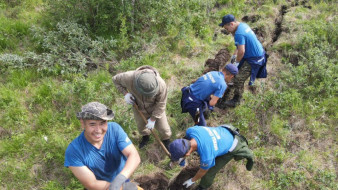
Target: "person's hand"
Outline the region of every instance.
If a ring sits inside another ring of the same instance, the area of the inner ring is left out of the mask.
[[[155,122],[157,120],[153,121],[152,121],[150,117],[147,121],[146,127],[150,130],[152,130],[154,128]]]
[[[232,55],[231,60],[230,62],[233,63],[237,62],[236,61],[237,55]]]
[[[120,189],[127,179],[127,177],[126,177],[122,174],[118,174],[112,182],[109,187],[109,190],[120,190]]]
[[[134,97],[131,93],[127,93],[124,97],[125,102],[128,104],[132,105],[136,102],[134,102],[135,98]]]
[[[184,182],[183,185],[184,186],[186,187],[184,188],[188,188],[196,182],[191,181],[193,180],[192,179],[191,177],[190,179]]]
[[[124,189],[129,190],[137,190],[138,188],[136,184],[132,182],[127,182],[123,184],[123,190],[126,190]]]

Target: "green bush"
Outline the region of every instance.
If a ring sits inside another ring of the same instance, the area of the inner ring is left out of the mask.
[[[57,23],[57,31],[49,31],[47,32],[40,28],[36,27],[31,28],[35,38],[39,44],[40,43],[44,53],[40,54],[37,54],[33,52],[25,52],[22,56],[13,54],[4,54],[0,55],[0,61],[1,65],[0,68],[5,69],[7,68],[22,69],[29,67],[37,68],[37,71],[54,74],[63,74],[81,72],[85,71],[88,68],[105,67],[105,65],[115,59],[114,57],[114,53],[111,49],[115,48],[116,42],[114,39],[108,40],[100,38],[93,40],[89,37],[85,29],[74,23],[68,22],[66,23]]]

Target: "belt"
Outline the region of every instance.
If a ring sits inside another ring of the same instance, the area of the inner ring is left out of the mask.
[[[234,136],[234,140],[232,145],[229,150],[229,152],[232,152],[236,147],[238,143],[238,138],[237,140],[236,136]]]

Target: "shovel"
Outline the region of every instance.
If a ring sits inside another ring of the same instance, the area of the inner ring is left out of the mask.
[[[162,142],[156,133],[152,130],[150,130],[153,135],[160,145],[165,152],[169,157],[170,159],[171,155]],[[133,104],[134,107],[138,112],[141,116],[145,123],[147,123],[147,120],[141,111],[139,110],[137,105],[135,104]]]

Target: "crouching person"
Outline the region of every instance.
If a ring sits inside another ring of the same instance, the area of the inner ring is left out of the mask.
[[[93,189],[104,190],[108,189],[112,190],[129,189],[137,189],[136,185],[132,184],[128,179],[133,173],[140,163],[140,157],[136,149],[120,125],[114,122],[107,122],[108,120],[112,120],[114,116],[114,113],[104,105],[98,102],[92,102],[83,106],[81,112],[77,112],[77,118],[80,120],[83,130],[81,134],[69,144],[65,154],[65,161],[64,166],[69,168],[78,180],[83,184],[86,189]]]
[[[245,137],[239,134],[237,129],[230,125],[224,125],[216,127],[210,127],[196,126],[188,128],[186,132],[186,139],[175,139],[169,146],[169,151],[171,154],[172,161],[181,161],[195,151],[197,151],[200,157],[200,168],[196,174],[182,184],[187,188],[194,184],[197,180],[201,179],[200,183],[197,189],[202,190],[208,189],[211,186],[216,175],[229,161],[233,159],[237,161],[246,158],[247,160],[246,168],[250,171],[253,166],[253,153],[248,147]]]
[[[224,93],[227,88],[227,83],[231,82],[232,78],[239,72],[236,66],[232,64],[228,64],[220,71],[212,71],[207,73],[200,77],[192,84],[189,86],[181,88],[182,94],[181,103],[182,113],[189,112],[194,120],[196,125],[202,126],[206,126],[206,122],[204,113],[208,109],[212,110],[220,98],[222,98]]]

